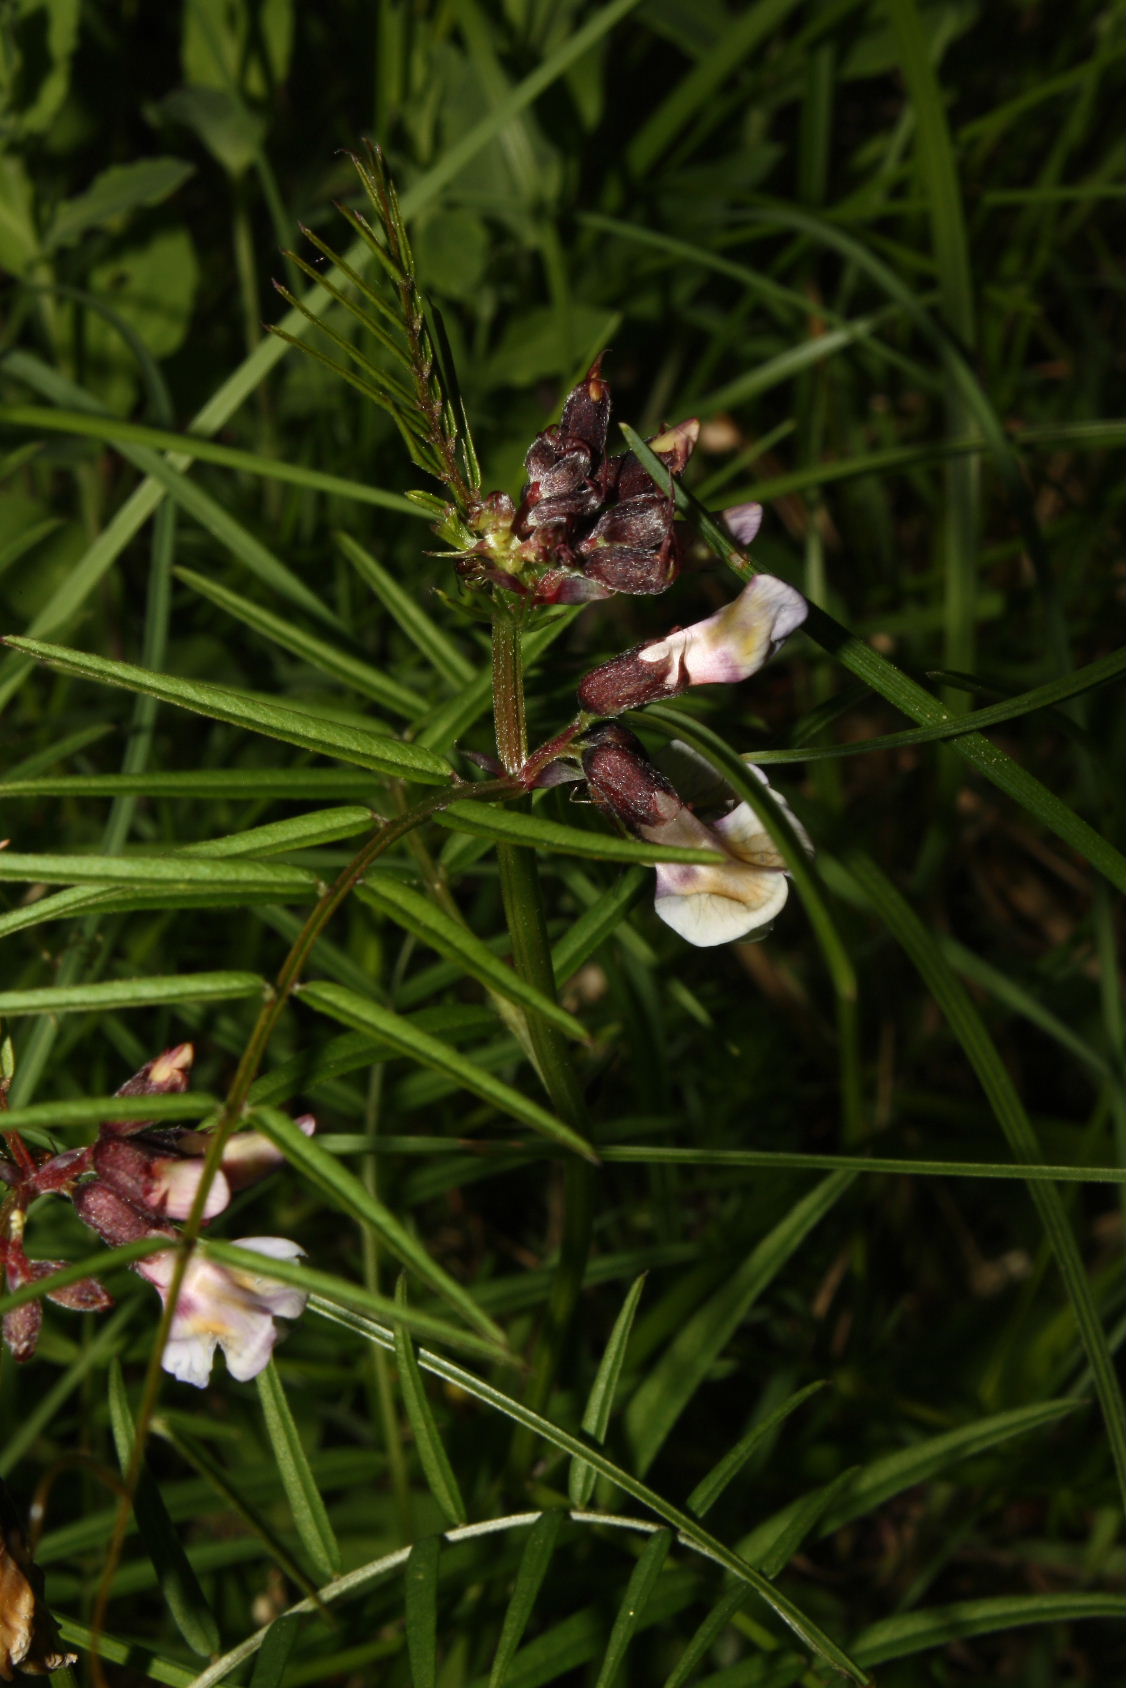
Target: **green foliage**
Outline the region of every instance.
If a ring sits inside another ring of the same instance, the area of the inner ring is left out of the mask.
[[[109,0],[15,0],[0,9],[0,744],[0,1102],[9,1156],[88,1145],[106,1120],[269,1138],[285,1164],[207,1227],[212,1262],[311,1296],[253,1390],[217,1368],[199,1395],[161,1374],[160,1302],[133,1269],[159,1241],[95,1247],[64,1200],[37,1200],[24,1239],[46,1276],[0,1287],[5,1316],[99,1274],[118,1304],[98,1317],[48,1302],[34,1360],[0,1360],[1,1470],[23,1515],[41,1499],[32,1547],[65,1641],[142,1681],[490,1688],[811,1684],[878,1673],[880,1688],[1118,1679],[1125,1480],[1120,1266],[1126,1129],[1115,924],[1123,867],[1121,572],[1120,20],[1113,6],[966,3],[628,0],[304,7],[282,0],[181,0],[134,27]],[[651,915],[652,863],[716,858],[616,834],[578,783],[527,793],[484,772],[566,732],[580,675],[623,650],[714,613],[749,576],[720,511],[754,499],[767,509],[750,561],[811,599],[805,630],[757,680],[699,688],[628,717],[654,756],[688,745],[751,806],[792,872],[793,896],[765,943],[692,950]],[[449,554],[477,543],[482,495],[521,492],[523,453],[603,347],[615,452],[630,445],[679,506],[688,551],[674,593],[536,610],[461,585]],[[109,1099],[136,1067],[183,1041],[196,1045],[195,1090]],[[644,438],[691,414],[703,432],[685,475],[673,481]],[[266,1260],[244,1244],[270,1231],[297,1239],[304,1258]],[[746,768],[770,768],[788,810]]]

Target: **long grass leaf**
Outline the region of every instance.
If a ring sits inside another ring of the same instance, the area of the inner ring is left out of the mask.
[[[322,1580],[331,1580],[341,1569],[341,1553],[323,1498],[320,1492],[275,1364],[272,1359],[258,1375],[256,1385],[271,1450],[297,1532],[313,1568]]]
[[[775,1432],[796,1409],[826,1386],[825,1381],[817,1381],[792,1394],[779,1407],[751,1427],[694,1488],[686,1503],[687,1509],[702,1519],[742,1468],[758,1446]]]
[[[761,0],[760,4],[726,21],[713,45],[678,82],[631,139],[626,156],[632,175],[643,180],[663,153],[702,110],[709,108],[722,84],[754,50],[758,43],[771,35],[794,7],[797,0]]]
[[[663,1683],[662,1688],[686,1688],[696,1670],[707,1659],[719,1637],[748,1600],[749,1592],[743,1585],[736,1584],[724,1593],[693,1634],[673,1669]]]
[[[596,1682],[595,1688],[612,1688],[624,1662],[627,1651],[651,1597],[673,1541],[673,1531],[665,1529],[654,1534],[646,1544],[631,1575],[616,1616]]]
[[[954,717],[948,725],[918,728],[834,746],[755,752],[753,759],[757,764],[822,760],[957,738],[965,732],[979,732],[990,726],[1021,717],[1110,683],[1126,672],[1126,649],[1119,649],[1070,674],[997,704]]]
[[[412,1688],[437,1688],[437,1656],[438,1568],[441,1549],[441,1537],[429,1536],[413,1543],[404,1570],[406,1632]]]
[[[0,854],[0,881],[23,881],[38,884],[51,884],[147,887],[168,894],[172,903],[178,890],[221,891],[225,894],[275,893],[279,898],[306,898],[316,891],[316,877],[306,869],[265,862],[210,861],[185,854],[170,856],[27,855],[3,850]]]
[[[0,779],[0,799],[52,796],[107,797],[130,794],[190,800],[215,797],[230,799],[242,798],[249,802],[321,799],[338,800],[363,798],[372,791],[371,775],[347,769],[297,768],[289,769],[234,768],[174,771],[148,770],[134,774],[83,774]]]
[[[609,1337],[588,1397],[582,1420],[582,1431],[598,1444],[604,1441],[625,1358],[629,1338],[645,1282],[644,1273],[632,1284]],[[568,1477],[568,1493],[572,1505],[581,1508],[586,1505],[593,1490],[596,1474],[593,1468],[579,1461],[571,1461]]]
[[[956,1641],[1041,1624],[1060,1624],[1105,1619],[1121,1624],[1121,1596],[1117,1593],[1070,1591],[1060,1593],[1041,1591],[1031,1595],[1018,1594],[962,1601],[920,1611],[901,1613],[866,1627],[854,1640],[854,1655],[867,1668]]]
[[[307,1138],[286,1114],[259,1104],[255,1109],[255,1121],[285,1154],[285,1158],[340,1208],[363,1225],[370,1226],[389,1250],[464,1318],[472,1329],[503,1345],[503,1334],[479,1308],[471,1295],[430,1258],[421,1244],[377,1197],[368,1192],[360,1180],[317,1143],[315,1138]]]
[[[11,1016],[103,1011],[120,1008],[238,1000],[257,996],[263,998],[267,989],[265,980],[253,973],[229,971],[113,980],[64,986],[52,986],[0,992],[0,1013]]]
[[[267,586],[323,623],[338,627],[338,618],[285,564],[207,492],[158,453],[122,442],[120,449],[144,474],[160,484],[167,495]],[[100,414],[102,408],[83,390],[24,352],[14,351],[6,359],[6,370],[76,409],[91,409]],[[42,611],[33,624],[34,631],[51,631],[77,607],[72,585],[59,611],[46,623]]]
[[[546,852],[555,850],[588,858],[631,863],[651,863],[674,861],[713,863],[718,859],[714,851],[650,844],[605,833],[583,830],[517,811],[497,808],[468,799],[460,799],[435,818],[448,829],[465,832],[501,843],[510,843]]]
[[[506,1688],[515,1656],[534,1609],[536,1600],[548,1570],[565,1514],[561,1511],[548,1511],[541,1514],[529,1532],[503,1622],[489,1677],[488,1688]]]
[[[351,725],[308,714],[222,686],[159,674],[128,664],[33,640],[10,638],[4,642],[60,670],[90,680],[135,691],[230,724],[395,777],[432,784],[444,784],[453,777],[445,760],[424,747],[364,732]]]
[[[428,898],[391,874],[372,872],[366,876],[356,895],[439,953],[457,963],[459,968],[502,996],[544,1016],[570,1037],[586,1042],[587,1035],[580,1021],[521,977],[495,955],[482,941]]]
[[[411,1338],[405,1327],[399,1324],[395,1331],[395,1354],[400,1386],[421,1465],[433,1498],[444,1515],[453,1524],[466,1523],[468,1514],[453,1467],[443,1444],[434,1413],[429,1401]],[[400,1277],[396,1290],[396,1304],[401,1308],[407,1306],[406,1281]]]
[[[410,719],[424,712],[427,704],[421,696],[369,664],[341,649],[340,644],[327,641],[300,628],[290,619],[283,618],[190,569],[178,568],[175,575],[193,589],[266,638],[304,660],[312,667],[379,703],[394,713]]]
[[[207,438],[149,426],[110,415],[104,416],[37,406],[0,406],[0,424],[32,431],[61,432],[94,439],[107,444],[126,443],[218,465],[239,472],[394,511],[423,520],[426,514],[407,498],[361,481],[355,481],[280,459],[226,445]]]
[[[690,1517],[602,1453],[476,1375],[424,1349],[418,1355],[420,1365],[547,1441],[562,1453],[583,1458],[599,1472],[673,1528],[683,1544],[713,1560],[754,1591],[819,1656],[860,1683],[866,1678],[849,1656],[787,1597]],[[386,1350],[394,1348],[391,1331],[357,1315],[323,1309],[328,1317]],[[383,1575],[404,1561],[406,1551],[388,1557],[364,1573],[343,1577],[337,1585],[338,1597],[366,1584],[370,1576]],[[225,1672],[255,1650],[254,1645],[236,1650],[217,1663]],[[461,1531],[447,1532],[449,1541],[482,1533],[488,1526],[474,1524]],[[208,1672],[202,1675],[196,1688],[208,1688],[223,1677]],[[622,1521],[651,1533],[655,1527],[650,1522]],[[534,1513],[515,1520],[529,1528],[539,1515]]]
[[[365,584],[369,586],[392,617],[441,678],[453,689],[461,689],[477,676],[477,668],[465,656],[445,631],[428,615],[415,594],[411,592],[350,535],[340,532],[336,537],[339,547]]]
[[[979,1079],[1017,1163],[1039,1161],[1039,1145],[1014,1084],[969,995],[943,955],[934,938],[898,890],[872,861],[857,854],[848,858],[848,869],[878,917],[886,924],[924,980]],[[1059,1192],[1051,1184],[1029,1181],[1029,1190],[1060,1271],[1091,1369],[1122,1494],[1126,1498],[1126,1407],[1081,1255]]]

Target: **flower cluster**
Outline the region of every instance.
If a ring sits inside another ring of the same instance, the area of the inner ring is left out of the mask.
[[[560,422],[536,436],[525,458],[526,483],[518,507],[505,493],[491,493],[470,516],[470,529],[479,536],[474,546],[462,554],[458,570],[468,584],[496,584],[538,604],[570,604],[622,594],[657,594],[671,585],[679,570],[681,555],[674,500],[660,490],[634,453],[606,455],[611,406],[610,387],[601,374],[601,357],[565,401]],[[699,435],[699,423],[690,420],[647,442],[674,478],[684,471]]]
[[[68,1197],[80,1219],[112,1248],[140,1240],[167,1238],[170,1246],[136,1261],[134,1270],[152,1284],[166,1304],[176,1270],[180,1234],[172,1222],[189,1217],[203,1179],[209,1137],[186,1127],[159,1127],[152,1121],[103,1122],[92,1145],[36,1159],[14,1133],[6,1134],[15,1159],[0,1162],[0,1179],[9,1187],[0,1215],[0,1262],[10,1290],[49,1277],[66,1264],[58,1260],[29,1260],[22,1246],[27,1209],[38,1196],[51,1193]],[[208,1381],[216,1346],[223,1348],[231,1375],[241,1382],[257,1374],[267,1363],[277,1338],[275,1317],[296,1318],[304,1308],[305,1296],[256,1272],[231,1269],[209,1259],[204,1243],[195,1248],[184,1271],[162,1364],[173,1376],[201,1387]],[[251,1131],[231,1136],[208,1187],[201,1215],[205,1223],[226,1208],[234,1192],[256,1181],[281,1162],[282,1154],[264,1135]],[[165,1051],[119,1088],[119,1096],[172,1094],[187,1089],[194,1052],[189,1043]],[[17,1360],[26,1361],[34,1354],[42,1322],[42,1302],[33,1299],[4,1315],[3,1338]],[[103,1311],[113,1303],[94,1277],[46,1293],[53,1302],[88,1311]],[[242,1238],[240,1247],[277,1259],[295,1260],[302,1252],[286,1238]],[[311,1115],[295,1122],[308,1135],[315,1129]]]
[[[780,579],[759,573],[736,599],[701,621],[639,644],[584,676],[577,691],[582,713],[572,728],[528,759],[522,776],[529,787],[585,779],[591,798],[618,826],[652,843],[712,850],[716,865],[663,864],[657,868],[655,912],[684,938],[704,947],[762,932],[784,905],[788,888],[784,861],[749,805],[725,790],[709,824],[652,761],[636,737],[612,718],[701,685],[740,681],[756,673],[806,617],[808,605],[800,593]],[[460,558],[459,569],[466,582],[515,592],[531,603],[575,603],[620,593],[657,595],[673,585],[683,558],[682,530],[675,522],[675,498],[659,488],[634,453],[606,455],[611,399],[599,358],[565,402],[559,424],[538,435],[524,459],[528,480],[518,506],[503,493],[493,493],[478,506],[469,524],[479,538]],[[648,442],[674,481],[685,469],[699,435],[699,423],[688,419]],[[724,513],[735,541],[746,547],[756,535],[763,515],[759,504],[743,504]]]

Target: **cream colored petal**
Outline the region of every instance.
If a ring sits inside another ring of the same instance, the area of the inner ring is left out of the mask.
[[[292,1319],[298,1317],[304,1310],[308,1298],[307,1293],[290,1284],[239,1268],[231,1268],[231,1274],[271,1315]],[[304,1258],[304,1251],[290,1239],[267,1236],[237,1239],[236,1246],[277,1259],[296,1261]]]
[[[745,863],[733,860],[720,868],[664,863],[657,870],[655,913],[689,942],[701,947],[709,947],[741,938],[772,921],[786,904],[789,882],[783,873],[770,870],[761,872]]]
[[[719,834],[725,847],[738,857],[757,867],[785,868],[785,860],[749,804],[743,803],[714,823],[714,831]],[[783,812],[807,853],[812,856],[815,850],[809,836],[783,797],[771,787],[772,800]],[[769,783],[760,769],[749,763],[749,770],[765,784]]]
[[[685,895],[657,896],[654,907],[657,916],[687,941],[698,947],[712,947],[744,938],[773,920],[784,904],[788,890],[788,883],[782,874],[770,876],[774,882],[769,894],[758,907],[713,891],[702,891]]]
[[[163,1162],[159,1181],[163,1199],[159,1210],[172,1219],[185,1219],[190,1213],[203,1173],[203,1161],[197,1159],[178,1161],[169,1160]],[[217,1171],[210,1184],[202,1217],[208,1220],[224,1210],[230,1202],[230,1186],[222,1171]]]
[[[180,1381],[198,1388],[206,1387],[209,1380],[217,1341],[217,1337],[190,1334],[181,1336],[171,1335],[165,1345],[161,1362],[163,1369]]]
[[[767,575],[757,575],[738,597],[712,616],[677,635],[684,643],[673,653],[678,659],[690,685],[740,681],[757,672],[781,642],[803,622],[809,609],[803,596],[783,581]],[[653,660],[648,651],[643,653],[644,660]]]

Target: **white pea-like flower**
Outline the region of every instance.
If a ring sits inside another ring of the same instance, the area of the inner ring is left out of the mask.
[[[680,694],[695,685],[739,682],[755,674],[805,619],[809,608],[804,596],[776,576],[756,575],[738,596],[709,617],[637,647],[586,675],[577,689],[581,705],[591,714],[611,716]]]
[[[700,948],[747,938],[770,926],[785,905],[790,888],[784,859],[751,806],[743,802],[710,825],[701,821],[686,807],[667,825],[639,829],[649,841],[679,846],[722,850],[725,859],[714,866],[676,863],[659,864],[656,870],[655,912],[673,931]],[[812,852],[810,841],[783,799],[772,793],[805,847]],[[752,765],[751,770],[766,785],[766,777]]]
[[[177,1296],[176,1309],[162,1358],[162,1368],[181,1381],[202,1388],[208,1383],[216,1347],[222,1347],[231,1376],[237,1381],[247,1381],[262,1371],[269,1361],[278,1336],[276,1318],[296,1319],[306,1307],[306,1293],[253,1271],[225,1266],[207,1257],[205,1246],[200,1246],[189,1261]],[[138,1262],[135,1269],[154,1286],[166,1304],[176,1263],[175,1252],[169,1249]],[[239,1238],[235,1245],[277,1260],[297,1261],[304,1253],[292,1240],[276,1237]]]
[[[733,804],[734,793],[703,758],[676,740],[668,748],[678,764],[676,785],[654,764],[635,735],[617,722],[606,722],[587,733],[582,758],[583,770],[592,799],[634,835],[656,845],[713,851],[720,858],[713,863],[660,863],[656,868],[655,913],[681,936],[699,947],[709,947],[764,933],[788,900],[786,862],[749,803],[734,804],[716,820],[706,823],[685,800],[681,789],[699,786],[701,804]],[[804,848],[812,852],[810,840],[779,794],[772,798],[786,816]],[[769,783],[759,768],[749,763],[750,770],[764,785]]]

